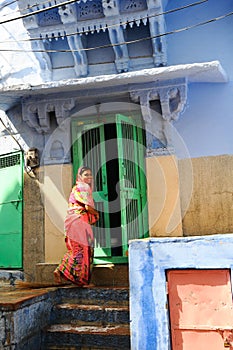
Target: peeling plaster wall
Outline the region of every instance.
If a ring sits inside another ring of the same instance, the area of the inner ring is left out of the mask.
[[[45,222],[44,221],[44,214],[43,197],[41,196],[40,185],[39,180],[29,177],[26,173],[24,176],[24,206],[23,229],[23,265],[25,277],[26,281],[32,281],[35,279],[36,269],[36,263],[44,261],[45,252],[44,239]]]
[[[233,232],[233,185],[232,181],[233,167],[233,155],[218,156],[195,158],[191,159],[193,175],[187,170],[190,165],[190,160],[179,160],[180,183],[181,203],[183,218],[183,229],[184,235],[199,235],[225,233],[229,233]],[[188,189],[192,189],[191,191],[188,197]]]
[[[44,167],[44,182],[41,188],[41,190],[44,194],[45,222],[45,263],[58,263],[61,259],[66,250],[64,238],[64,221],[67,210],[69,194],[72,187],[72,165],[52,165]]]
[[[72,165],[54,165],[41,167],[36,178],[31,178],[25,174],[24,193],[25,210],[24,211],[24,271],[26,280],[35,280],[36,272],[36,264],[43,263],[58,263],[66,250],[64,239],[64,219],[66,214],[68,199],[72,185]],[[54,277],[51,274],[51,279]]]
[[[152,157],[146,159],[147,179],[148,207],[150,236],[182,236],[182,226],[179,189],[179,176],[176,157],[174,156],[162,156],[160,157]]]
[[[148,202],[150,235],[151,237],[172,236],[186,236],[216,234],[233,233],[233,186],[232,182],[233,166],[233,155],[222,155],[216,156],[193,158],[178,160],[172,156],[155,157],[147,159]]]

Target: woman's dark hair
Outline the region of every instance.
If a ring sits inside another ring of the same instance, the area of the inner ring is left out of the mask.
[[[87,167],[88,166],[84,166],[80,168],[79,173],[80,177],[83,173],[83,172],[88,170],[92,171],[91,168]]]

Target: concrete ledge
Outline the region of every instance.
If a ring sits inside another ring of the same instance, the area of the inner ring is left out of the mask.
[[[50,322],[51,309],[56,302],[56,289],[37,289],[33,290],[27,289],[21,290],[14,287],[8,287],[8,290],[2,286],[3,291],[1,291],[0,316],[0,339],[1,349],[30,349],[37,350],[41,349],[41,332]]]

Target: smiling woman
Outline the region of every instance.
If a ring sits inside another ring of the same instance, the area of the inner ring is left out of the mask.
[[[93,261],[93,254],[94,250],[93,245],[94,238],[91,226],[99,219],[99,214],[95,209],[92,195],[93,181],[92,172],[90,168],[84,166],[79,168],[75,185],[72,189],[69,199],[68,212],[65,221],[65,240],[68,251],[64,256],[61,262],[54,271],[55,282],[62,283],[62,277],[80,286],[89,284],[91,276]]]

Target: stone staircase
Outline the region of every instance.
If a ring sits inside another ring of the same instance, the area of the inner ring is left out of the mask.
[[[116,349],[114,350],[122,349],[126,350],[130,348],[129,301],[129,291],[127,287],[102,287],[82,288],[68,287],[59,289],[58,304],[54,305],[51,314],[51,325],[45,329],[43,335],[43,350],[67,349],[72,350],[76,349],[83,350],[99,349],[103,350]]]

